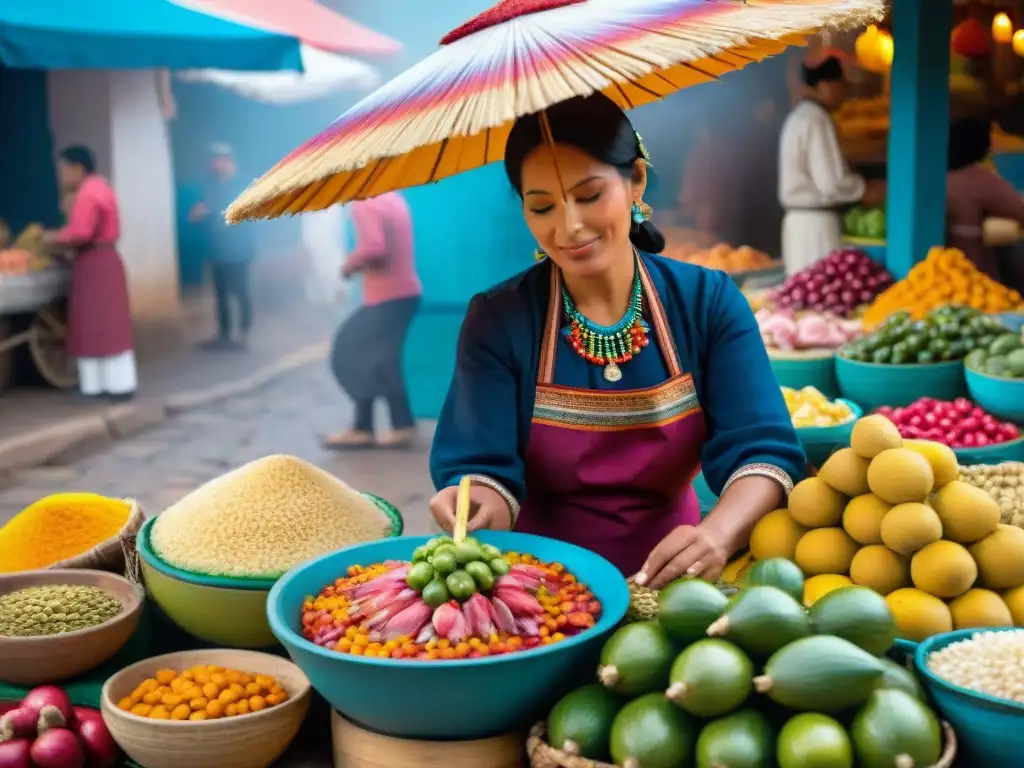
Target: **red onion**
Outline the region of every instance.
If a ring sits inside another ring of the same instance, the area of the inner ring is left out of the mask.
[[[30,755],[35,768],[85,768],[85,753],[79,739],[70,730],[62,728],[51,728],[36,739],[31,746]]]
[[[87,757],[90,768],[112,768],[118,762],[120,751],[118,746],[109,732],[99,711],[76,708],[77,718],[71,729],[81,742]]]
[[[70,722],[73,717],[73,709],[70,699],[64,690],[56,686],[49,685],[38,687],[30,691],[22,700],[21,707],[31,709],[38,715],[44,707],[49,706],[55,707],[63,717],[65,722]]]
[[[9,711],[0,717],[0,743],[24,738],[33,739],[37,736],[38,714],[30,708],[21,707]]]
[[[0,768],[33,768],[30,754],[32,742],[28,739],[17,739],[0,743]]]

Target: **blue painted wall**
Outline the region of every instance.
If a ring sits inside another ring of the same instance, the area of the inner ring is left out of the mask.
[[[58,225],[60,218],[54,163],[54,156],[49,123],[45,72],[7,69],[0,66],[0,115],[5,116],[0,122],[0,215],[9,226],[14,237],[28,223],[38,222],[48,226]]]

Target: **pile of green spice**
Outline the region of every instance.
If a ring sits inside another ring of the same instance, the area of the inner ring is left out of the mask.
[[[23,637],[54,635],[89,628],[103,623],[118,615],[123,609],[119,599],[98,587],[75,585],[41,585],[20,590],[0,596],[0,636]]]

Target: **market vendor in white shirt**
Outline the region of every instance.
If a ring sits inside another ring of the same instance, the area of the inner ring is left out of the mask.
[[[782,254],[787,274],[797,273],[842,246],[842,226],[839,208],[853,204],[878,205],[884,197],[884,182],[868,182],[861,176],[850,171],[840,148],[836,128],[831,115],[845,100],[846,85],[842,63],[836,55],[828,55],[816,62],[803,64],[804,96],[785,120],[781,131],[779,157],[779,200],[785,212],[782,229]]]

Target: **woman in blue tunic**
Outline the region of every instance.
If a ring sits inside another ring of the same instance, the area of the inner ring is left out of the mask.
[[[657,588],[684,574],[715,580],[730,557],[745,546],[754,523],[782,504],[806,463],[747,302],[727,274],[659,257],[665,240],[649,220],[642,199],[647,180],[645,150],[624,113],[604,95],[564,101],[542,115],[519,118],[509,136],[504,160],[508,177],[522,200],[525,221],[545,258],[535,266],[472,299],[460,335],[454,378],[437,425],[430,462],[437,493],[430,509],[443,528],[452,529],[458,484],[463,475],[473,478],[471,528],[512,529],[557,538],[597,551],[639,582]],[[700,470],[721,500],[702,522],[691,482]]]

